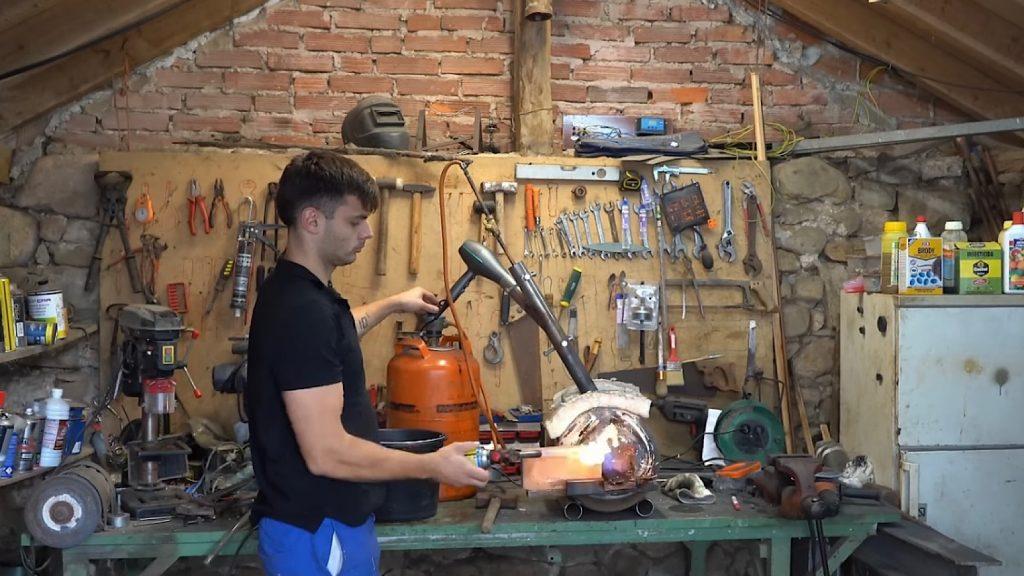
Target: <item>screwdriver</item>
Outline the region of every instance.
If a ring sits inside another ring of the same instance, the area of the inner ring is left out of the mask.
[[[227,281],[231,278],[234,267],[234,258],[227,258],[222,266],[221,270],[217,278],[210,298],[208,302],[207,307],[204,313],[204,317],[209,315],[213,309],[217,298],[225,289]]]
[[[572,301],[580,283],[583,270],[579,267],[573,267],[559,303],[561,308],[568,308]]]

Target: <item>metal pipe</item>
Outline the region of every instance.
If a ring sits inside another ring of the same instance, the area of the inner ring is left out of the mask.
[[[583,512],[583,506],[576,501],[570,500],[563,507],[563,514],[566,519],[571,520],[578,520],[582,518]]]
[[[634,505],[634,509],[637,515],[644,518],[648,517],[652,515],[655,507],[653,502],[649,499],[645,498],[638,502]]]

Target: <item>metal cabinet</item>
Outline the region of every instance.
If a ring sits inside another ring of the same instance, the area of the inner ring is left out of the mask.
[[[1024,574],[1024,549],[1018,544],[1024,537],[1018,518],[1024,505],[1024,296],[936,296],[926,297],[844,294],[841,301],[840,368],[840,440],[850,454],[865,454],[874,462],[877,482],[900,491],[903,510],[947,535],[1002,560],[1004,566],[982,569],[982,575]]]

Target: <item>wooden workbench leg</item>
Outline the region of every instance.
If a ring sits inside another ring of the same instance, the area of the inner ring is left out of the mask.
[[[179,556],[175,554],[170,554],[172,555],[161,556],[154,559],[138,576],[161,576],[172,564],[178,560]]]
[[[838,574],[840,566],[846,561],[867,537],[859,535],[839,539],[835,544],[831,546],[828,555],[828,562],[830,570],[833,574]],[[820,566],[815,573],[816,576],[823,576],[823,571]]]
[[[789,576],[791,568],[791,539],[787,537],[777,537],[771,539],[770,568],[770,576]]]
[[[690,553],[690,565],[689,576],[705,576],[707,567],[706,565],[707,551],[711,542],[703,541],[697,541],[695,542],[685,542],[684,544],[688,549]]]

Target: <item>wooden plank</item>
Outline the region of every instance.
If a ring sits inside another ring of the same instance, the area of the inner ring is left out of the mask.
[[[1003,18],[990,13],[969,2],[961,0],[902,0],[898,2],[882,2],[872,6],[938,47],[956,53],[986,74],[1011,86],[1024,89],[1024,30]]]
[[[203,334],[190,354],[190,369],[204,395],[201,400],[181,393],[181,400],[191,415],[207,417],[228,429],[237,418],[235,398],[213,393],[209,376],[212,365],[233,360],[228,337],[246,334],[247,326],[228,311],[228,294],[223,294],[210,318],[202,318],[210,288],[224,258],[234,255],[236,230],[220,228],[208,236],[193,237],[188,233],[185,191],[188,180],[195,177],[208,197],[215,177],[224,179],[226,200],[236,207],[245,193],[262,206],[267,182],[276,181],[291,155],[212,151],[199,153],[102,153],[100,169],[128,169],[136,176],[128,193],[130,206],[145,188],[158,208],[157,221],[147,226],[147,232],[157,235],[171,247],[162,256],[156,293],[163,299],[167,282],[184,281],[189,287],[190,310],[185,321]],[[507,330],[498,327],[499,301],[494,283],[478,278],[456,304],[481,366],[482,381],[494,408],[507,409],[525,402],[541,404],[572,381],[557,358],[540,355],[549,343],[529,319],[520,320]],[[607,308],[607,277],[626,269],[628,278],[655,282],[658,276],[649,259],[617,260],[551,258],[527,261],[542,291],[560,294],[574,265],[584,266],[584,275],[575,299],[580,312],[579,335],[582,346],[600,337],[604,343],[593,373],[637,368],[639,336],[634,332],[629,349],[615,350],[614,316]],[[436,292],[442,291],[440,242],[424,242],[419,276],[407,274],[411,198],[401,194],[392,198],[389,210],[392,227],[388,275],[375,275],[377,242],[372,239],[354,264],[335,271],[334,284],[355,306],[406,289],[416,283]],[[746,327],[751,316],[767,327],[771,312],[738,309],[708,310],[706,321],[699,318],[691,291],[685,320],[679,308],[670,309],[671,321],[676,327],[681,357],[695,357],[718,352],[724,357],[707,364],[729,370],[735,381],[742,381],[746,355]],[[472,213],[473,196],[460,171],[451,169],[445,188],[452,279],[457,278],[465,268],[455,252],[463,240],[478,236],[479,220]],[[622,165],[620,160],[604,158],[526,157],[511,155],[472,155],[471,173],[476,182],[514,180],[515,164],[525,162],[589,166]],[[586,200],[575,199],[570,192],[574,182],[535,182],[541,188],[541,224],[548,227],[561,210],[622,198],[617,182],[589,183]],[[763,172],[753,163],[731,159],[701,162],[715,171],[712,175],[692,177],[702,185],[712,217],[720,219],[722,181],[750,180],[762,190],[769,190],[767,166]],[[405,315],[384,322],[362,339],[368,384],[383,384],[394,347],[394,320],[402,320],[406,329],[413,328],[414,318]],[[438,184],[442,165],[409,158],[389,159],[373,156],[352,156],[372,174],[401,177],[406,182]],[[132,293],[123,266],[100,272],[100,300],[103,307],[115,302],[140,302],[140,296]],[[523,254],[524,193],[505,197],[509,235],[505,240],[514,256]],[[427,238],[439,236],[439,194],[423,197],[423,233]],[[726,265],[718,260],[710,273],[697,266],[698,278],[746,279],[740,260]],[[767,303],[776,302],[775,268],[768,258],[755,288]],[[484,362],[481,353],[492,330],[499,330],[506,359],[497,366]],[[758,330],[758,363],[771,375],[774,357],[770,330]],[[734,292],[703,290],[705,304],[735,302]],[[774,408],[778,403],[774,386],[766,383],[755,395]],[[111,323],[104,317],[101,327],[101,357],[108,357]],[[739,398],[737,393],[719,393],[714,402],[719,407]],[[668,275],[685,277],[682,263],[670,263]],[[103,258],[116,258],[117,243],[109,241]],[[707,231],[704,239],[713,246],[717,231]],[[124,402],[130,414],[137,413],[136,401]],[[649,350],[649,366],[654,366],[656,355],[653,345]],[[183,410],[173,416],[176,425],[183,425]],[[764,196],[765,210],[771,212],[770,198]],[[132,231],[132,242],[137,243],[139,230]],[[692,159],[677,162],[698,165]]]
[[[0,145],[0,183],[10,183],[10,174],[12,163],[13,149],[7,146]]]
[[[758,74],[751,72],[750,77],[753,99],[753,121],[755,138],[756,160],[762,162],[767,161],[761,92],[761,87]]]
[[[1005,20],[1014,24],[1019,28],[1024,29],[1024,3],[1020,0],[973,0],[973,3]],[[971,0],[967,0],[969,4]]]
[[[777,4],[793,15],[846,44],[918,76],[913,77],[914,82],[975,117],[982,118],[1004,118],[1024,114],[1024,102],[1018,94],[985,90],[1013,88],[983,73],[955,52],[936,47],[913,31],[888,18],[883,17],[872,6],[860,0],[775,0]]]
[[[42,11],[65,0],[5,0],[3,4],[3,8],[0,12],[0,32],[5,32],[20,25],[20,23],[38,13]]]
[[[69,327],[68,334],[66,338],[57,341],[51,345],[34,345],[23,347],[13,351],[9,352],[0,353],[0,364],[18,361],[56,352],[66,348],[79,340],[97,332],[97,324],[88,324],[86,325],[73,325]]]
[[[149,16],[178,4],[181,0],[64,0],[26,18],[0,36],[0,72],[5,72],[34,63],[134,24]]]
[[[850,454],[866,454],[874,465],[876,483],[894,489],[899,489],[896,426],[897,369],[896,364],[897,336],[896,297],[891,295],[873,295],[843,294],[841,298],[840,335],[840,378],[839,383],[840,403],[839,440]],[[879,329],[879,317],[885,317],[886,331],[884,336]]]
[[[528,21],[523,17],[525,0],[514,0],[513,18],[515,22],[515,48],[513,62],[513,92],[514,136],[516,150],[524,154],[551,154],[553,150],[552,124],[553,120],[550,65],[551,59],[551,21],[534,22]]]
[[[263,0],[192,0],[129,32],[109,39],[91,48],[74,54],[50,64],[0,82],[0,132],[6,131],[59,106],[107,85],[110,79],[122,71],[125,53],[131,67],[138,66],[162,55],[203,33],[224,26],[235,18],[261,6]]]

